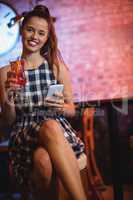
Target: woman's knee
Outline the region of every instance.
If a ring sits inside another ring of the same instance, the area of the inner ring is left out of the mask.
[[[47,120],[47,121],[43,123],[42,127],[40,129],[39,133],[39,137],[40,141],[43,141],[47,144],[52,141],[53,142],[57,142],[60,137],[61,128],[60,127],[57,121],[55,120],[54,120],[50,119],[52,120]]]
[[[52,175],[52,165],[51,160],[48,153],[43,147],[38,147],[40,148],[36,149],[33,155],[33,162],[34,170],[43,177],[46,178],[50,178]]]

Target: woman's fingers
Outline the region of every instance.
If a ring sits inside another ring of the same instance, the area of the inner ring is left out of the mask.
[[[48,97],[44,100],[51,102],[55,103],[53,102],[57,103],[61,103],[60,104],[64,103],[64,97],[62,93],[55,93],[55,95],[54,93],[52,97]]]
[[[5,82],[5,88],[7,96],[7,99],[8,103],[14,103],[14,101],[16,98],[18,94],[18,90],[19,91],[21,90],[21,86],[18,84],[17,83],[16,74],[13,72],[9,72],[11,71],[7,72],[7,80]]]
[[[5,86],[6,90],[8,88],[13,88],[15,90],[16,89],[20,89],[21,87],[18,83],[17,85],[17,81],[15,72],[10,71],[8,72],[7,73],[7,80],[5,82]]]
[[[45,101],[45,105],[48,106],[60,108],[64,106],[64,99],[50,98],[46,98]]]
[[[64,97],[63,93],[58,93],[58,92],[54,94],[54,98],[55,97],[58,99],[64,99]]]
[[[54,104],[60,105],[64,104],[64,99],[51,98],[47,98],[46,97],[45,102],[50,103],[56,105]]]
[[[12,88],[14,90],[22,88],[19,86],[21,85],[16,84],[15,81],[11,80],[12,81],[8,80],[5,82],[5,88],[7,89],[8,88]]]
[[[7,74],[7,79],[10,78],[16,78],[16,73],[12,71],[8,71]]]
[[[58,108],[62,108],[63,106],[63,104],[59,104],[47,102],[45,102],[45,106]]]

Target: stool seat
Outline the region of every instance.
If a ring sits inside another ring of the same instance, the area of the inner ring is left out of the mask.
[[[78,163],[79,167],[80,170],[84,169],[87,165],[87,157],[83,152],[78,159]]]

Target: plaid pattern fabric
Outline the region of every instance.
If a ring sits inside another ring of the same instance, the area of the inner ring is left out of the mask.
[[[16,120],[11,133],[10,146],[15,147],[15,151],[10,154],[14,172],[16,178],[19,184],[24,184],[29,181],[29,176],[32,166],[32,154],[34,150],[37,146],[37,138],[38,132],[43,122],[49,119],[55,119],[59,124],[66,139],[67,139],[75,153],[77,157],[83,152],[84,146],[80,139],[77,137],[75,132],[64,116],[59,115],[55,112],[49,108],[45,107],[44,103],[44,99],[46,95],[49,85],[58,83],[54,76],[52,72],[49,68],[47,61],[46,61],[36,69],[29,70],[25,71],[26,80],[26,84],[24,88],[20,91],[19,96],[15,99],[16,111],[17,115]]]

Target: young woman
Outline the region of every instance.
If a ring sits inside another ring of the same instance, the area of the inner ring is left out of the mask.
[[[53,24],[48,8],[41,5],[39,5],[25,15],[21,25],[21,32],[23,48],[21,59],[24,61],[24,70],[26,81],[25,85],[21,89],[21,94],[24,97],[18,102],[11,98],[9,100],[9,91],[13,90],[17,92],[20,87],[16,82],[15,74],[10,70],[10,66],[7,66],[0,69],[0,101],[2,109],[2,114],[3,118],[12,128],[10,142],[10,146],[15,148],[11,155],[12,165],[14,174],[18,182],[22,187],[27,186],[32,182],[34,182],[41,194],[42,194],[49,190],[52,179],[53,168],[60,178],[64,186],[73,200],[86,200],[85,194],[83,188],[80,177],[80,174],[76,158],[83,152],[84,146],[82,142],[76,136],[73,130],[64,117],[65,115],[72,117],[75,113],[74,105],[72,99],[72,93],[68,70],[63,62],[57,49],[57,41]],[[46,92],[49,85],[60,83],[64,85],[64,89],[63,93],[54,94],[58,97],[57,100],[53,99],[49,99],[45,100]],[[41,195],[43,200],[44,196]]]

